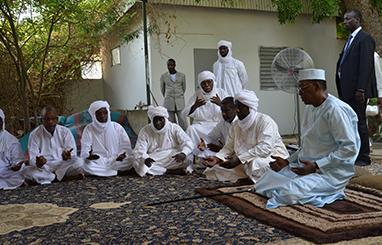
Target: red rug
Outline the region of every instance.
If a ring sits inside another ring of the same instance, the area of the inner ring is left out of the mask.
[[[274,209],[265,209],[266,199],[259,195],[247,192],[229,195],[212,196],[211,198],[224,204],[244,215],[258,220],[261,222],[316,243],[327,243],[366,237],[382,235],[382,192],[377,190],[367,188],[357,185],[351,185],[346,191],[346,199],[337,201],[322,208],[317,208],[310,205],[298,205],[282,207]],[[237,187],[210,188],[200,188],[195,191],[202,195],[211,195],[219,193],[235,191]]]

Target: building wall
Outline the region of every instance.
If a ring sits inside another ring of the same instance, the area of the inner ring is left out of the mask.
[[[255,91],[260,99],[259,111],[269,114],[279,124],[281,134],[290,134],[297,131],[297,126],[294,120],[295,106],[294,95],[279,91],[261,91],[259,80],[259,46],[265,46],[270,47],[274,46],[279,47],[300,47],[307,51],[313,59],[316,67],[325,69],[327,73],[328,87],[330,92],[335,94],[335,65],[343,42],[336,40],[336,28],[334,18],[323,21],[319,24],[312,24],[310,16],[300,16],[294,24],[280,25],[277,18],[277,13],[248,10],[240,10],[175,6],[168,6],[162,7],[158,6],[157,10],[161,12],[161,18],[157,19],[161,32],[157,35],[152,35],[150,40],[151,78],[151,86],[155,97],[160,104],[164,101],[159,88],[160,75],[166,71],[166,60],[171,57],[177,61],[177,69],[186,74],[187,81],[186,100],[193,94],[195,80],[194,71],[193,48],[214,49],[218,41],[222,39],[229,40],[233,43],[233,56],[244,62],[249,76],[249,83],[247,87]],[[171,33],[171,38],[166,38],[166,32],[169,28],[177,33]]]

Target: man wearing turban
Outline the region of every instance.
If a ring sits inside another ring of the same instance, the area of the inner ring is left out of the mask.
[[[134,168],[139,175],[143,177],[147,174],[156,175],[161,175],[169,170],[186,169],[186,157],[193,151],[193,145],[191,140],[181,127],[176,124],[169,121],[167,109],[161,106],[149,106],[148,111],[148,116],[151,122],[140,130],[134,152],[134,156],[136,160]]]
[[[81,140],[81,157],[85,159],[84,168],[85,172],[90,175],[101,176],[114,176],[118,174],[118,171],[126,171],[132,169],[132,150],[130,140],[125,130],[120,124],[111,121],[110,105],[105,101],[95,101],[90,106],[88,110],[92,118],[92,123],[91,123],[85,127]]]
[[[215,81],[215,77],[213,73],[209,71],[202,71],[198,76],[198,82],[200,87],[189,100],[183,112],[184,116],[189,116],[192,120],[192,124],[187,128],[186,132],[190,137],[193,143],[193,149],[196,150],[199,143],[201,139],[205,140],[206,142],[210,142],[208,135],[222,118],[220,106],[221,104],[221,100],[227,97],[227,93],[223,90],[216,87]]]
[[[272,160],[271,156],[289,157],[289,155],[278,132],[278,127],[271,117],[265,114],[257,112],[258,104],[258,99],[254,91],[243,90],[234,96],[238,119],[233,124],[225,145],[214,157],[208,157],[202,162],[208,167],[204,173],[208,179],[214,179],[214,180],[235,182],[240,179],[249,178],[255,183],[269,168],[269,164]]]
[[[5,117],[4,113],[0,108],[0,189],[13,189],[18,187],[22,185],[24,181],[24,178],[19,170],[23,167],[22,165],[24,159],[20,144],[16,138],[8,132],[5,128]]]
[[[213,71],[216,77],[217,88],[222,88],[227,92],[229,96],[234,96],[238,92],[244,89],[246,84],[248,81],[248,76],[243,62],[232,57],[232,43],[228,41],[222,40],[217,43],[218,53],[218,60],[214,63],[213,67]]]
[[[266,205],[267,208],[274,208],[285,205],[302,204],[309,204],[320,207],[345,197],[344,190],[349,180],[354,174],[354,166],[361,144],[357,129],[357,116],[350,106],[326,92],[325,71],[320,69],[306,69],[299,72],[299,93],[302,101],[306,104],[302,126],[300,149],[288,158],[278,156],[270,165],[272,170],[268,170],[256,184],[256,192],[269,198]]]

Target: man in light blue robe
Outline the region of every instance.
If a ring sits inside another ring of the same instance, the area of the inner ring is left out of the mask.
[[[267,208],[274,208],[285,205],[302,204],[309,204],[320,207],[345,197],[344,190],[349,180],[354,174],[354,163],[360,148],[360,140],[357,129],[357,115],[347,104],[326,92],[325,70],[317,69],[307,69],[299,71],[299,94],[302,100],[306,105],[302,127],[301,146],[297,152],[288,158],[272,157],[276,160],[270,163],[271,170],[268,170],[256,184],[256,192],[269,198],[266,205]]]

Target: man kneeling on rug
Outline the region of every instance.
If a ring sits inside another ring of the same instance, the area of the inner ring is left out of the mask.
[[[186,169],[186,157],[193,151],[193,144],[190,138],[179,125],[173,123],[168,120],[169,115],[166,108],[159,106],[149,106],[147,114],[151,122],[140,130],[134,152],[136,160],[134,167],[137,173],[142,177],[147,174],[156,175],[161,175],[170,170],[182,170]]]
[[[302,127],[301,146],[297,152],[288,158],[274,157],[275,161],[269,163],[272,170],[268,170],[256,184],[256,192],[269,198],[266,205],[267,208],[275,208],[283,205],[302,204],[309,204],[320,207],[345,197],[344,190],[349,180],[354,174],[354,164],[360,148],[360,140],[357,129],[357,116],[350,106],[326,92],[325,71],[320,69],[307,69],[299,71],[299,94],[302,100],[306,105]]]
[[[203,163],[208,167],[204,173],[208,179],[223,181],[235,182],[241,179],[249,178],[255,183],[269,168],[269,164],[272,160],[271,156],[288,157],[289,155],[281,139],[276,122],[269,116],[265,114],[257,112],[258,104],[258,99],[254,91],[247,90],[243,90],[237,93],[234,97],[238,120],[234,121],[224,147],[214,156],[205,158]]]

